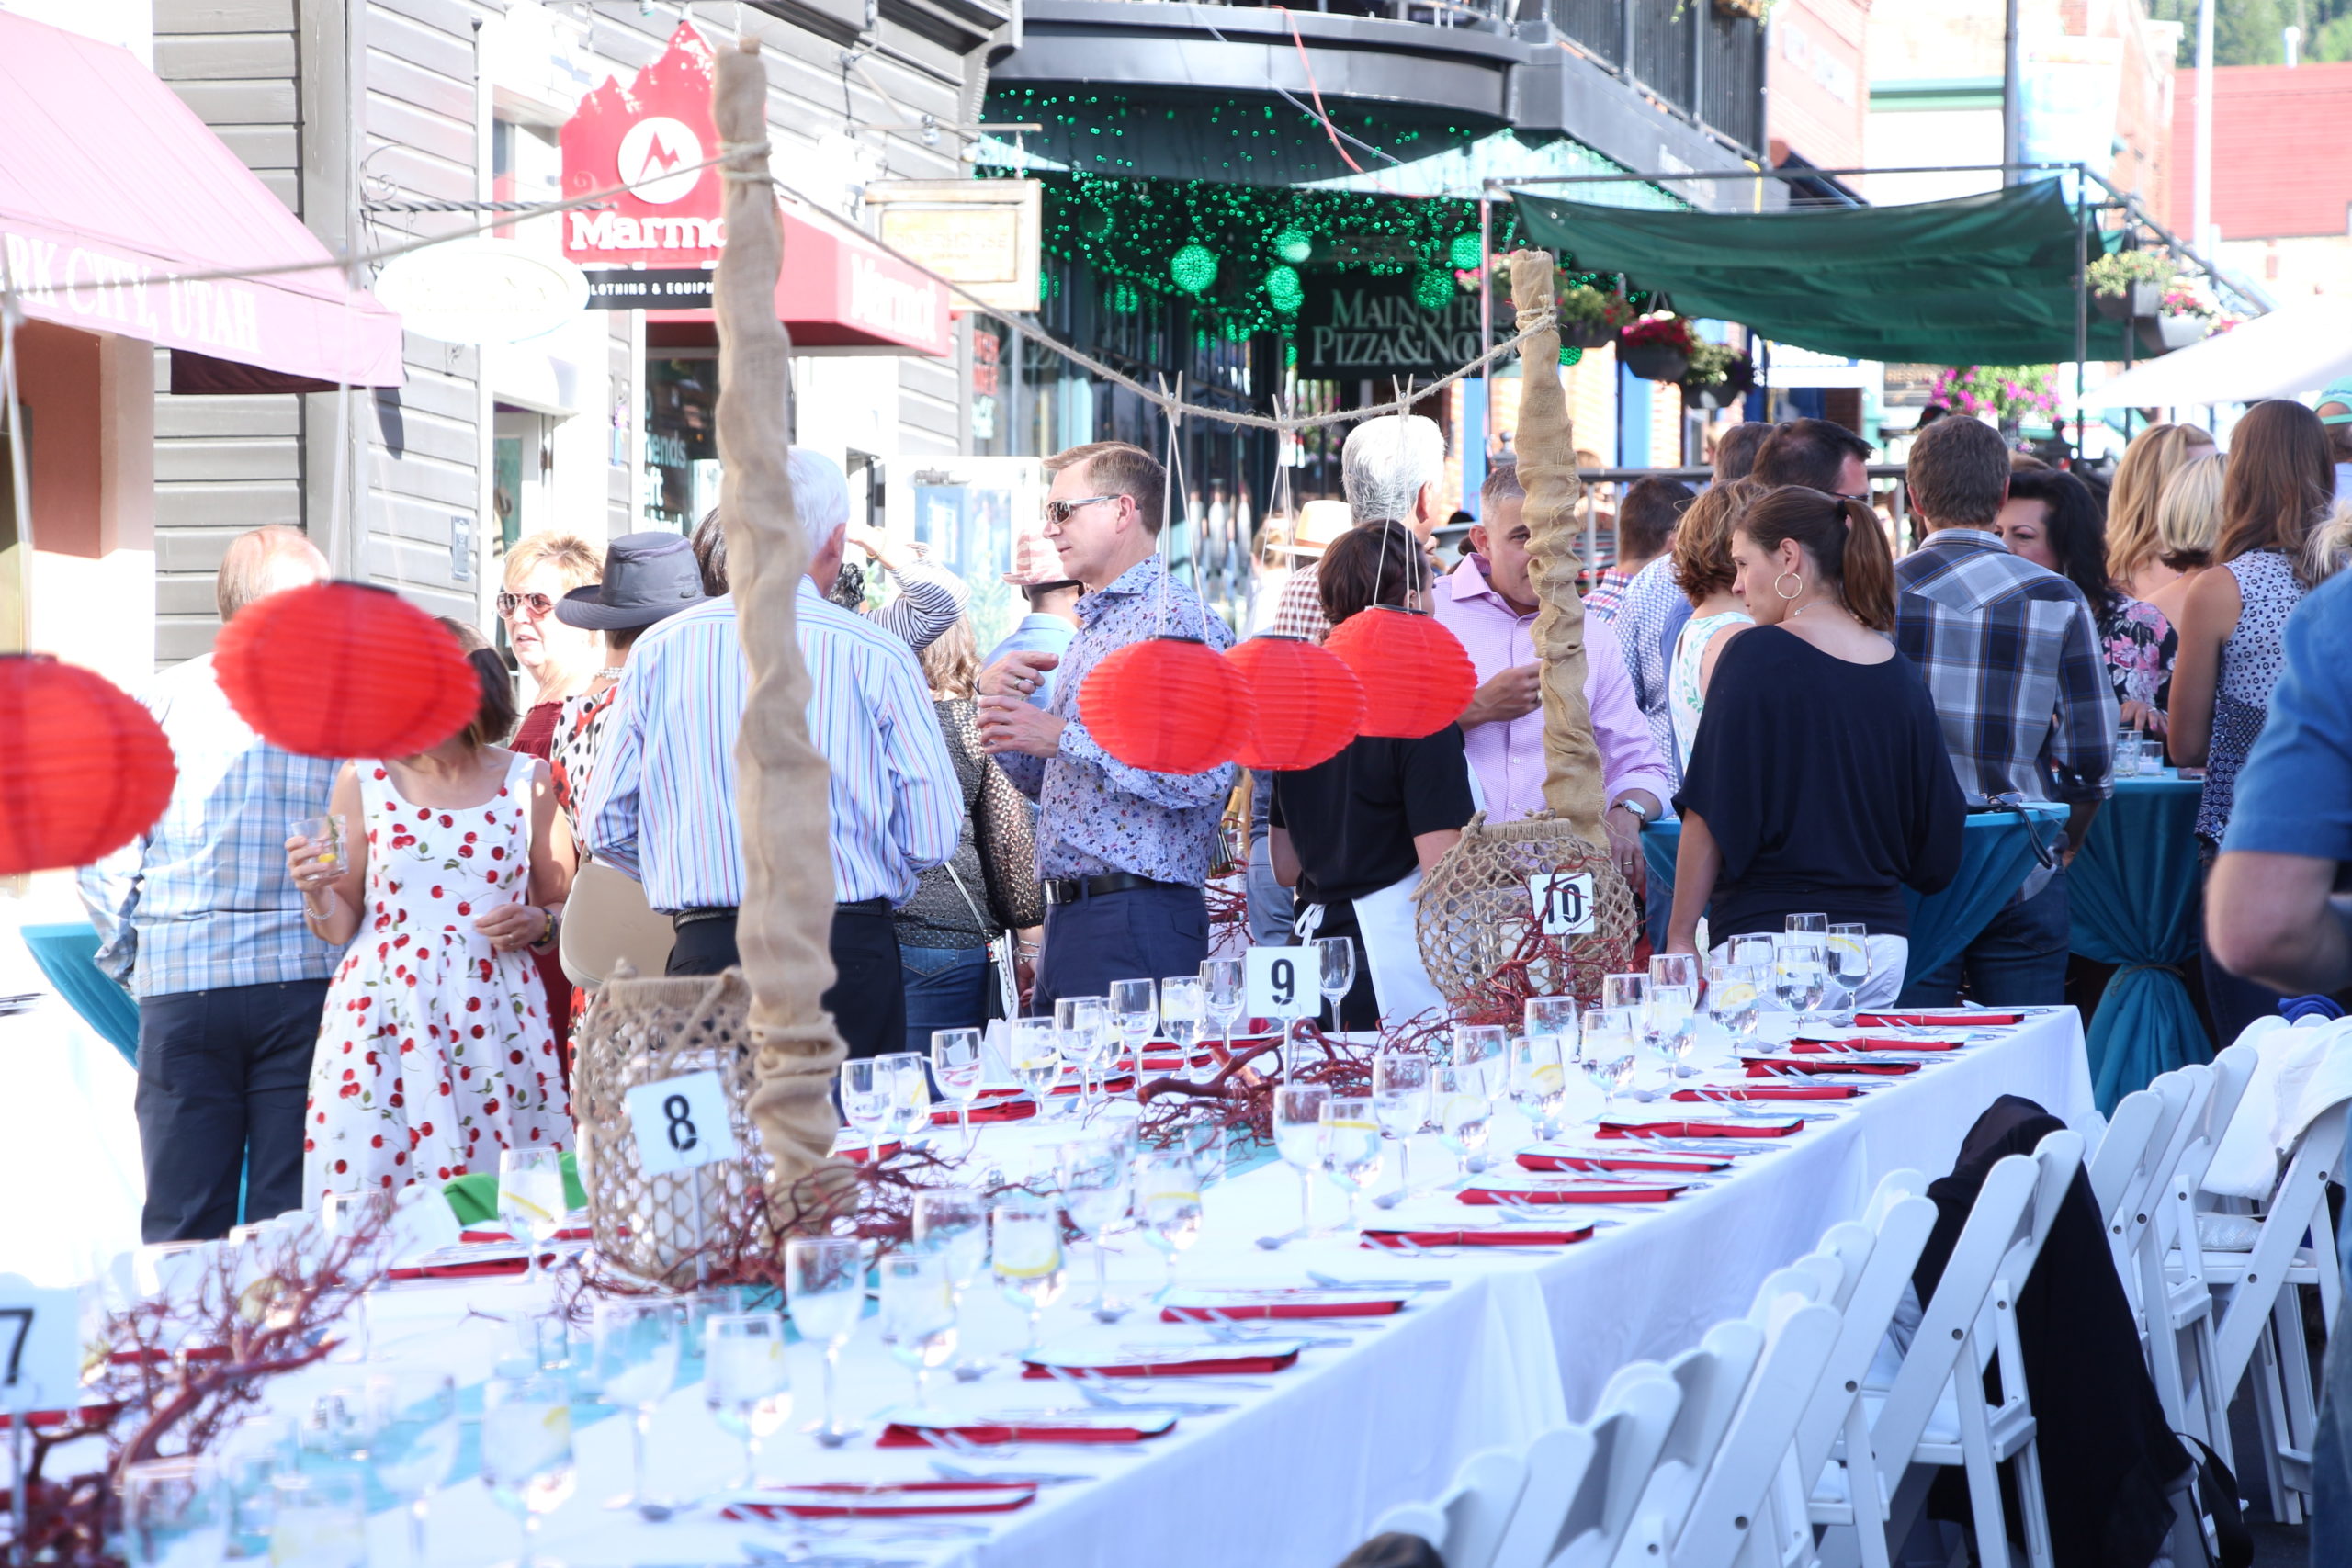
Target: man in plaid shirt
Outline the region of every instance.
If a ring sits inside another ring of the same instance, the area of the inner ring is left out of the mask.
[[[1921,548],[1897,562],[1897,645],[1925,674],[1962,790],[1977,797],[2010,794],[2070,805],[2059,865],[2034,873],[1962,953],[1936,971],[1909,977],[1903,996],[1908,1005],[1941,1006],[1957,1001],[1963,976],[1972,998],[1986,1003],[2053,1005],[2063,1002],[2069,929],[2065,868],[2111,788],[2112,750],[2120,717],[2089,606],[2073,583],[2009,552],[1996,529],[2010,476],[2007,446],[1996,432],[1973,419],[1951,419],[1929,426],[1914,443],[1906,475],[1915,512],[1931,534]]]

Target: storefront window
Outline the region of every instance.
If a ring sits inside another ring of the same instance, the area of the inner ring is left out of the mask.
[[[646,367],[646,414],[644,422],[644,491],[640,511],[646,525],[691,534],[705,514],[718,503],[719,467],[715,419],[719,370],[716,358],[650,358]]]

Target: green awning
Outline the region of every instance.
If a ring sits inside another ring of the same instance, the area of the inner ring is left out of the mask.
[[[1912,205],[1747,215],[1602,208],[1514,192],[1521,229],[1536,245],[1569,253],[1577,271],[1625,274],[1635,288],[1666,292],[1680,314],[1741,322],[1770,340],[1839,356],[1899,363],[2025,365],[2073,360],[2076,355],[2078,217],[2055,178],[1980,195]],[[2093,308],[2089,316],[2089,358],[2122,359],[2124,323],[2105,320]]]

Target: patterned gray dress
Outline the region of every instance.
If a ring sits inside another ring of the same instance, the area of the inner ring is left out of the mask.
[[[2237,582],[2243,604],[2235,628],[2221,649],[2213,721],[2196,831],[2210,848],[2217,850],[2230,820],[2236,778],[2264,724],[2270,694],[2283,667],[2281,635],[2286,619],[2308,591],[2285,551],[2263,548],[2223,563]]]

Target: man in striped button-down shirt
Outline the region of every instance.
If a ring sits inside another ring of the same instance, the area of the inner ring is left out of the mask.
[[[903,640],[824,599],[842,560],[849,501],[841,470],[822,456],[797,448],[789,458],[797,511],[816,552],[797,596],[798,641],[812,685],[806,715],[811,739],[831,763],[829,848],[836,897],[831,945],[838,978],[822,999],[854,1057],[904,1048],[904,985],[890,910],[913,894],[920,873],[954,853],[961,825],[961,795],[920,667]],[[640,637],[617,687],[604,749],[592,779],[582,832],[594,855],[642,881],[650,904],[677,924],[669,974],[713,975],[736,963],[735,919],[744,878],[736,799],[735,746],[749,682],[731,595],[678,613]]]

